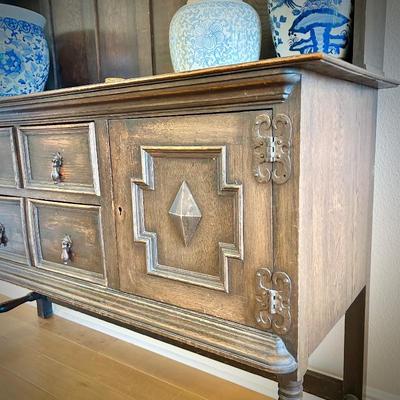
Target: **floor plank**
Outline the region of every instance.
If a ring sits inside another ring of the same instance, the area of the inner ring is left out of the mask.
[[[7,376],[13,376],[12,382],[24,382],[20,385],[12,385],[27,391],[32,387],[33,399],[59,399],[88,400],[92,399],[125,400],[131,399],[140,400],[218,400],[222,399],[233,400],[269,400],[266,397],[203,372],[189,367],[117,339],[55,316],[48,320],[37,319],[34,307],[25,305],[6,314],[0,315],[0,386],[2,381],[7,382]],[[11,390],[6,400],[23,399],[27,396],[13,397]]]
[[[82,375],[109,387],[115,387],[123,394],[134,397],[138,400],[151,400],[160,398],[173,399],[182,396],[183,389],[179,388],[125,365],[77,343],[72,342],[45,330],[39,330],[24,322],[8,316],[1,316],[8,319],[16,328],[12,335],[4,335],[0,331],[0,344],[3,337],[7,340],[8,346],[14,346],[25,352],[33,349],[40,354],[64,366],[77,371]],[[187,392],[185,398],[196,400],[201,398]]]
[[[27,399],[32,400],[56,400],[56,398],[41,389],[38,388],[32,384],[11,373],[4,368],[0,367],[0,398],[10,400],[23,400]]]

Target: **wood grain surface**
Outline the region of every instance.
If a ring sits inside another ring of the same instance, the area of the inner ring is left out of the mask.
[[[371,235],[373,183],[373,168],[374,164],[377,94],[374,90],[331,79],[321,79],[318,75],[308,74],[303,82],[301,133],[300,154],[299,211],[299,291],[300,317],[306,326],[313,326],[311,330],[301,329],[305,337],[298,339],[308,357],[343,314],[367,283],[369,274]]]
[[[100,208],[95,206],[75,205],[42,201],[28,200],[29,232],[34,254],[35,266],[65,274],[105,284],[105,270],[104,247],[100,213]],[[70,260],[64,263],[61,258],[62,242],[66,234],[71,238],[72,246],[69,253]]]
[[[4,128],[0,130],[0,186],[7,187],[19,187],[20,183],[20,173],[18,165],[17,158],[14,134],[12,128]]]
[[[18,128],[18,135],[24,184],[26,188],[94,194],[100,195],[95,129],[93,124],[52,125],[40,126],[26,126]],[[59,174],[60,178],[58,182],[54,182],[52,175],[53,165],[52,160],[58,152],[62,159],[62,163]]]
[[[0,196],[0,222],[4,227],[7,240],[6,246],[2,245],[0,247],[0,258],[18,262],[24,265],[30,265],[31,262],[29,254],[27,237],[25,213],[25,205],[24,200],[20,198]]]
[[[27,398],[35,400],[65,400],[67,395],[74,399],[95,400],[99,399],[152,400],[218,400],[225,397],[231,400],[268,400],[267,397],[135,346],[55,316],[49,320],[38,321],[34,308],[26,305],[0,316],[0,341],[2,348],[0,355],[0,382],[2,386],[2,396],[8,400],[19,400]],[[0,296],[0,301],[7,299]]]
[[[252,174],[252,158],[251,135],[257,112],[200,116],[110,121],[111,148],[114,164],[127,166],[113,169],[116,205],[123,211],[116,214],[120,285],[121,290],[249,325],[255,326],[255,289],[256,269],[272,264],[271,209],[271,184],[259,185]],[[226,148],[226,172],[228,182],[246,182],[243,195],[246,200],[244,208],[244,241],[246,245],[245,261],[230,258],[227,272],[230,290],[226,293],[189,284],[182,278],[182,283],[169,279],[168,274],[162,278],[149,275],[146,269],[146,257],[144,244],[135,242],[133,235],[133,213],[137,212],[132,206],[131,179],[142,179],[142,158],[139,146],[159,146],[161,156],[163,146],[176,146],[176,153],[158,159],[154,154],[154,190],[144,190],[143,201],[145,226],[147,231],[155,231],[160,238],[159,253],[160,261],[169,262],[172,267],[218,275],[221,255],[218,250],[223,242],[239,246],[235,225],[239,223],[242,211],[233,204],[231,196],[219,192],[218,186],[219,172],[214,160],[218,155],[208,155],[207,150],[190,153],[186,148],[205,148],[223,143]],[[192,243],[187,248],[178,236],[168,213],[170,207],[182,181],[188,182],[203,215]],[[255,235],[258,240],[252,240]]]

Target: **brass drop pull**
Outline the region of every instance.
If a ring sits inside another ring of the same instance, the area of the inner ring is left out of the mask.
[[[4,225],[0,223],[0,248],[2,244],[5,248],[7,246],[8,240],[7,236],[6,235],[6,231]]]
[[[70,262],[72,258],[72,250],[71,252],[72,244],[72,240],[70,236],[69,235],[65,235],[62,241],[62,246],[61,244],[62,249],[61,256],[61,260],[62,260],[64,264],[68,264],[69,260]]]
[[[63,162],[63,158],[59,152],[58,152],[53,155],[52,162],[52,167],[51,178],[55,184],[57,184],[61,182],[61,169]]]

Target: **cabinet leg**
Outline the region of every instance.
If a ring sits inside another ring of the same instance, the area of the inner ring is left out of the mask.
[[[366,369],[368,337],[368,285],[360,293],[346,313],[345,318],[344,366],[343,381],[343,392],[346,399],[361,399],[365,398],[366,377]]]
[[[301,400],[303,396],[303,380],[299,381],[292,380],[289,378],[284,376],[282,377],[278,377],[278,392],[279,400]]]
[[[53,314],[52,302],[47,298],[47,297],[43,296],[42,297],[37,300],[36,299],[37,305],[37,315],[41,318],[45,319],[50,318]]]

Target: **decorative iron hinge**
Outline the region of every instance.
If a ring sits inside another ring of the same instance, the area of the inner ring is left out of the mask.
[[[261,183],[269,182],[272,178],[273,183],[281,184],[285,183],[290,177],[291,173],[291,160],[292,130],[292,124],[290,118],[284,114],[278,114],[271,120],[270,116],[266,113],[257,116],[255,121],[253,133],[253,165],[254,175],[257,181]]]
[[[289,277],[286,273],[279,271],[272,273],[268,268],[260,268],[256,274],[257,279],[256,290],[256,320],[258,325],[265,329],[271,329],[278,334],[282,335],[289,332],[291,324],[290,302],[291,294],[291,281]]]

